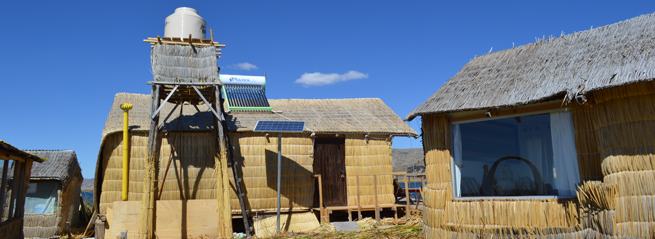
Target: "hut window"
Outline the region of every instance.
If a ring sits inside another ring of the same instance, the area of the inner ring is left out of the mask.
[[[40,213],[52,213],[56,212],[58,195],[59,183],[55,181],[48,181],[44,182],[33,182],[29,183],[26,194],[25,209],[25,214]]]
[[[453,172],[454,192],[456,197],[550,196],[567,197],[575,197],[575,184],[579,182],[579,175],[574,140],[574,134],[571,116],[570,112],[553,112],[543,114],[510,116],[502,118],[498,117],[472,122],[453,123],[452,127],[453,157]]]

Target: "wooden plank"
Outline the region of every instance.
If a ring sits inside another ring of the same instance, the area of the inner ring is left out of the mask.
[[[11,196],[8,213],[8,220],[10,220],[14,218],[14,214],[11,213],[14,212],[14,208],[16,207],[17,200],[17,196],[19,192],[18,187],[19,189],[19,182],[20,176],[17,177],[17,173],[15,172],[20,172],[20,168],[21,164],[22,163],[16,162],[14,164],[14,175],[13,173],[14,178]]]
[[[404,177],[405,185],[406,205],[406,213],[405,218],[410,218],[407,216],[411,215],[410,200],[410,195],[408,190],[409,186],[409,183],[407,175],[405,173]]]
[[[225,47],[225,45],[224,44],[220,44],[217,42],[207,42],[205,38],[205,40],[196,38],[192,39],[190,43],[188,38],[170,38],[166,37],[160,38],[148,38],[143,40],[143,42],[147,42],[153,44],[158,44],[181,45],[187,45],[202,46],[206,46]]]
[[[160,239],[196,238],[204,235],[210,238],[218,237],[218,231],[217,224],[219,226],[217,200],[209,199],[211,200],[175,200],[157,201],[156,235]]]
[[[524,113],[530,112],[546,110],[559,108],[564,107],[566,107],[558,103],[554,103],[556,104],[551,104],[531,107],[515,109],[513,109],[502,111],[498,111],[492,116],[499,116]],[[473,115],[454,118],[449,118],[448,121],[451,122],[461,121],[468,120],[484,118],[488,117],[484,114],[479,114],[477,115]]]
[[[105,232],[105,238],[115,238],[119,237],[121,232],[128,231],[128,238],[132,238],[136,237],[139,228],[139,224],[141,212],[141,201],[114,201],[111,207],[107,207],[107,212],[106,216],[108,225],[108,227]]]
[[[217,200],[212,199],[205,200],[165,200],[156,202],[156,233],[156,238],[163,239],[197,238],[203,235],[209,236],[211,238],[218,237],[218,230],[217,225],[219,225]],[[128,231],[128,238],[135,238],[137,235],[141,203],[140,201],[115,201],[112,206],[107,208],[107,219],[109,227],[105,234],[107,238],[116,238],[121,232]]]

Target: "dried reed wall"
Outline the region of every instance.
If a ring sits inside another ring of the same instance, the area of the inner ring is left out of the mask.
[[[620,87],[612,88],[593,92],[594,104],[589,107],[594,130],[596,134],[598,152],[602,161],[603,185],[607,186],[616,185],[614,221],[616,235],[620,237],[645,238],[655,238],[655,182],[655,116],[655,82],[643,82]]]
[[[26,214],[24,217],[24,223],[23,228],[24,234],[26,238],[48,238],[52,237],[58,233],[61,229],[59,225],[61,221],[61,216],[57,213],[41,213],[39,214]]]
[[[173,132],[166,134],[159,134],[161,143],[158,176],[158,190],[160,189],[171,153],[171,143],[175,137],[175,147],[161,195],[161,200],[200,199],[216,199],[216,183],[215,156],[216,152],[213,134],[206,132],[187,132],[177,135]],[[247,133],[232,133],[231,137],[234,148],[235,158],[241,167],[237,169],[244,179],[246,206],[255,211],[276,209],[277,145],[277,136],[267,137],[263,134]],[[307,135],[291,135],[283,134],[282,208],[307,209],[312,207],[314,188],[312,173],[313,155],[311,138]],[[106,209],[115,201],[121,201],[122,165],[122,133],[115,133],[107,136],[102,151],[102,177],[99,204],[100,213],[106,213]],[[141,201],[145,173],[147,149],[147,133],[133,133],[131,137],[128,196],[128,201]],[[235,191],[231,168],[228,170],[231,184],[231,205],[233,213],[240,213],[240,206]]]
[[[68,187],[59,186],[56,213],[26,214],[24,217],[24,224],[23,229],[25,237],[30,238],[49,238],[54,236],[63,234],[66,227],[66,222],[70,222],[71,227],[78,226],[79,216],[80,194],[82,181],[75,176],[69,183]],[[65,188],[65,192],[61,190]]]
[[[270,211],[277,208],[277,163],[278,141],[277,134],[271,134],[267,137],[264,133],[230,133],[231,141],[234,147],[234,156],[239,166],[237,170],[243,181],[246,207],[253,211]],[[308,209],[312,207],[314,194],[313,161],[313,140],[306,134],[282,134],[282,144],[281,207],[291,209]],[[234,179],[232,170],[229,170],[230,185],[232,189],[231,197],[232,213],[240,213],[239,201],[234,190]]]
[[[353,206],[357,206],[357,182],[356,175],[360,174],[383,173],[393,173],[392,165],[391,148],[391,142],[384,137],[378,138],[372,135],[367,142],[364,135],[346,135],[345,146],[345,160],[348,201],[348,205]],[[393,175],[379,175],[377,179],[378,204],[395,204],[395,199],[393,189]],[[374,176],[360,176],[359,181],[360,205],[375,205],[375,187]]]

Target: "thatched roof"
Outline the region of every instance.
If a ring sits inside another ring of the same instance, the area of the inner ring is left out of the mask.
[[[4,141],[0,140],[0,153],[9,154],[7,155],[11,157],[15,156],[20,157],[24,159],[29,159],[38,162],[43,162],[46,160],[45,159],[41,157],[19,149],[9,144]]]
[[[315,100],[298,99],[268,100],[271,106],[275,112],[231,112],[228,118],[228,125],[231,132],[251,132],[258,120],[279,120],[306,121],[306,133],[375,134],[417,136],[416,132],[410,127],[384,103],[379,99],[368,99],[337,99]],[[119,108],[120,104],[128,102],[132,104],[134,109],[130,110],[129,124],[132,132],[139,131],[147,132],[150,126],[149,109],[150,95],[119,93],[115,98],[103,131],[103,138],[108,134],[122,131],[122,117],[123,111]],[[192,105],[184,104],[183,109],[183,116],[178,118],[180,109],[168,102],[162,109],[160,116],[160,131],[176,131],[180,118],[179,127],[180,131],[209,131],[212,118],[212,114],[205,104],[197,107],[202,113],[201,115]]]
[[[57,180],[62,181],[62,185],[67,185],[74,179],[82,180],[81,169],[78,162],[76,154],[73,150],[26,150],[26,152],[45,158],[46,162],[39,164],[34,164],[31,170],[31,180]]]
[[[655,78],[655,14],[649,14],[606,26],[521,46],[477,57],[467,64],[462,69],[427,100],[407,115],[406,121],[420,115],[517,106],[540,102],[556,98],[563,99],[566,95],[570,102],[576,95],[607,88],[643,81],[649,81]]]

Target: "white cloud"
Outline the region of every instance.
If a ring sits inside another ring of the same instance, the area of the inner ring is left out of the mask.
[[[257,69],[257,66],[249,63],[247,62],[243,62],[245,63],[239,63],[228,66],[228,68],[233,69],[244,70],[248,70]]]
[[[316,86],[321,86],[331,84],[333,84],[337,82],[358,79],[368,78],[368,74],[364,74],[360,72],[356,71],[350,71],[343,74],[332,73],[326,74],[318,72],[310,73],[305,73],[299,78],[295,80],[295,83],[301,84],[305,87]]]

